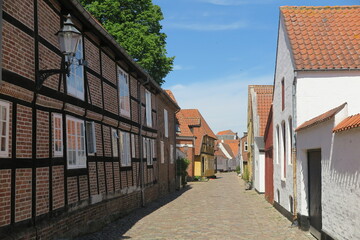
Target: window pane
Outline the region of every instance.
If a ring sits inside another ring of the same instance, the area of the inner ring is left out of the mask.
[[[6,137],[1,137],[0,149],[1,151],[5,151],[6,149]]]

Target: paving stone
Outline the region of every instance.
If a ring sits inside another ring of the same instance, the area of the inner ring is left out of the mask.
[[[202,240],[233,239],[260,240],[264,239],[277,240],[314,240],[310,233],[302,231],[295,227],[291,227],[291,223],[269,204],[264,199],[264,195],[258,194],[252,190],[246,192],[244,182],[234,173],[219,173],[217,179],[212,179],[207,182],[192,182],[184,189],[151,203],[147,206],[136,210],[129,215],[110,224],[100,231],[78,238],[78,240],[119,239],[147,239],[151,240],[170,239],[191,239]]]

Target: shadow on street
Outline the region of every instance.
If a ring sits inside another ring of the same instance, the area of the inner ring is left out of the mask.
[[[101,230],[97,232],[81,236],[74,240],[88,240],[111,239],[115,240],[126,239],[130,239],[131,237],[123,235],[134,225],[140,220],[150,214],[167,204],[173,201],[180,196],[185,192],[193,188],[187,184],[185,187],[178,191],[173,192],[154,201],[149,203],[144,207],[136,209],[125,216],[107,225]]]

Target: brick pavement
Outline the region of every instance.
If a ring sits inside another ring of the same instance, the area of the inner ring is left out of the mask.
[[[105,227],[102,231],[78,238],[78,240],[119,239],[206,239],[233,239],[260,240],[264,239],[285,240],[311,240],[315,239],[307,232],[304,232],[295,227],[291,227],[291,223],[264,200],[264,196],[257,194],[254,190],[248,191],[244,191],[244,182],[233,173],[218,173],[218,179],[212,179],[207,182],[190,182],[188,188],[172,194],[167,197],[149,204],[147,207],[135,210],[133,213]]]

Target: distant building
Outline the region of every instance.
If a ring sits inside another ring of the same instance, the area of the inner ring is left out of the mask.
[[[221,131],[216,134],[217,138],[221,140],[233,140],[238,139],[237,133],[235,133],[231,130],[224,130],[226,131]]]
[[[248,139],[247,132],[244,132],[243,135],[244,136],[240,138],[240,146],[239,150],[240,164],[240,171],[242,175],[246,172],[249,172],[248,167],[248,148],[249,150],[248,142],[247,137]]]

